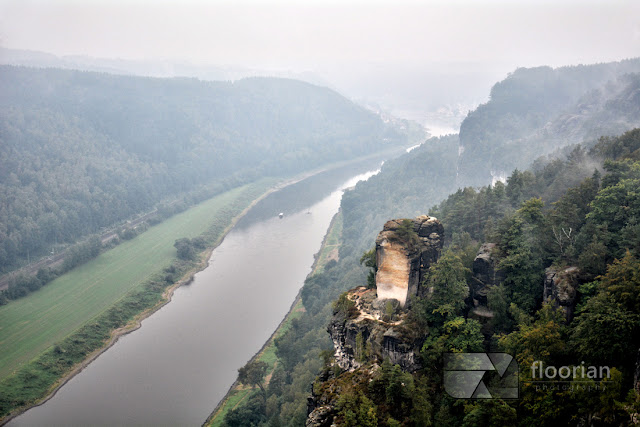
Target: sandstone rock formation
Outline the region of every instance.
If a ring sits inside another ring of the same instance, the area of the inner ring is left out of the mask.
[[[342,370],[352,371],[360,367],[362,362],[374,360],[381,362],[385,359],[389,359],[392,364],[398,364],[406,371],[414,371],[420,368],[418,361],[419,338],[402,326],[407,313],[400,313],[389,318],[387,312],[391,310],[398,312],[398,306],[391,301],[387,301],[382,304],[376,298],[374,289],[359,287],[349,292],[348,296],[355,304],[358,314],[353,318],[346,318],[344,313],[336,313],[328,327],[328,331],[332,339],[335,351],[335,360]]]
[[[304,426],[309,427],[330,427],[333,423],[335,413],[335,409],[333,405],[324,405],[315,407],[315,403],[312,396],[308,404],[308,416]]]
[[[430,265],[437,260],[444,243],[443,239],[444,233],[443,226],[437,219],[426,215],[422,215],[412,220],[395,219],[388,221],[376,239],[376,259],[377,263],[376,284],[379,299],[397,299],[403,307],[409,295],[418,295],[420,289],[420,285]],[[406,235],[403,222],[411,221],[410,235]]]
[[[421,368],[419,355],[425,336],[419,336],[416,330],[407,326],[408,311],[404,309],[409,296],[421,294],[421,284],[430,266],[437,261],[443,246],[444,228],[437,219],[424,215],[411,220],[399,219],[388,221],[376,239],[376,289],[369,289],[363,286],[351,290],[341,297],[342,305],[337,306],[328,328],[335,350],[334,356],[335,362],[341,369],[351,372],[366,384],[380,364],[385,360],[411,373]],[[340,378],[333,378],[328,371],[318,378],[322,385],[322,391],[317,393],[314,388],[308,400],[308,413],[307,426],[320,427],[332,425],[336,412],[336,397],[340,392]]]
[[[500,284],[504,279],[504,275],[498,268],[498,260],[494,253],[496,247],[496,243],[484,243],[481,246],[474,260],[472,268],[472,282],[470,288],[470,295],[473,305],[469,313],[469,317],[480,322],[482,326],[482,332],[487,338],[492,335],[491,320],[494,316],[493,312],[489,310],[487,296],[491,288]]]
[[[497,268],[497,261],[493,254],[496,244],[494,243],[484,243],[480,248],[476,257],[474,260],[472,269],[473,275],[472,285],[470,291],[474,306],[487,306],[487,295],[490,288],[501,283],[504,278],[502,273]]]
[[[545,278],[543,296],[544,303],[553,301],[555,305],[564,311],[567,321],[571,321],[576,303],[577,289],[580,283],[580,270],[576,267],[568,267],[563,269],[559,269],[554,267],[550,267],[545,270]]]
[[[376,239],[376,258],[377,262],[376,289],[361,287],[349,291],[347,297],[356,308],[350,313],[336,312],[328,328],[335,350],[336,362],[342,369],[352,371],[360,367],[363,360],[381,362],[386,359],[401,366],[405,371],[414,371],[419,369],[418,354],[421,343],[411,330],[403,326],[406,313],[402,310],[409,295],[417,295],[420,291],[420,285],[432,263],[437,261],[443,245],[443,227],[437,219],[424,215],[411,220],[399,219],[388,221]]]

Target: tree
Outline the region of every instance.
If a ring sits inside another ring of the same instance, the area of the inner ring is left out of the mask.
[[[274,394],[278,395],[282,392],[283,388],[286,383],[286,373],[281,365],[282,364],[278,364],[274,369],[273,373],[269,382],[268,388],[269,394]]]
[[[243,367],[238,369],[238,380],[243,384],[253,386],[258,386],[265,397],[266,397],[266,393],[263,385],[264,379],[268,365],[264,362],[260,361],[250,361]]]
[[[617,233],[628,223],[631,218],[640,216],[640,163],[638,162],[629,165],[629,169],[621,173],[621,179],[617,182],[601,189],[591,204],[592,209],[586,218],[598,224],[607,224],[609,231]]]
[[[224,421],[224,425],[230,427],[236,427],[257,426],[266,420],[265,411],[265,404],[262,399],[253,397],[249,399],[246,403],[228,412],[225,416]]]
[[[351,300],[348,296],[348,292],[345,292],[340,295],[338,299],[333,302],[332,304],[334,315],[340,313],[347,318],[355,317],[358,312],[355,302]]]
[[[375,404],[361,392],[355,393],[351,392],[342,393],[337,403],[338,415],[342,420],[341,425],[348,427],[375,427],[378,425],[377,420],[377,413]]]
[[[529,323],[526,315],[516,316],[521,318],[516,331],[509,334],[499,336],[498,343],[500,349],[514,356],[520,367],[520,379],[525,380],[532,380],[530,368],[535,361],[541,361],[548,365],[562,365],[557,361],[562,361],[567,354],[568,349],[566,335],[566,329],[562,312],[549,304],[545,304],[536,314],[537,318],[533,323]],[[535,391],[531,384],[525,383],[522,389],[520,407],[523,411],[520,418],[524,419],[523,425],[531,425],[534,421],[540,425],[553,425],[554,420],[560,420],[569,411],[562,405],[564,397],[568,392],[554,391]]]
[[[499,284],[490,288],[487,295],[487,303],[488,307],[494,315],[491,321],[492,329],[495,331],[507,331],[511,329],[512,323],[509,314],[509,301],[506,289],[503,284]]]
[[[572,341],[578,352],[588,360],[610,364],[616,364],[630,369],[634,362],[640,339],[640,262],[628,252],[622,260],[617,260],[609,266],[605,275],[600,277],[598,294],[587,301],[582,312],[574,322]]]
[[[590,210],[590,204],[597,194],[599,187],[599,173],[596,171],[593,176],[584,180],[579,186],[568,190],[555,204],[550,216],[550,219],[554,240],[560,256],[573,257],[574,247],[579,230],[585,225],[586,217]]]
[[[522,203],[525,197],[525,193],[528,188],[535,179],[534,175],[529,171],[522,172],[517,169],[515,169],[512,174],[507,180],[507,185],[505,191],[506,195],[510,200],[513,206],[517,206]]]
[[[484,337],[481,332],[481,326],[479,322],[473,319],[465,319],[462,317],[457,317],[446,322],[439,333],[430,335],[425,341],[421,350],[421,354],[425,363],[428,368],[438,370],[442,365],[442,354],[448,352],[479,352],[483,351]]]
[[[415,247],[419,242],[419,237],[414,228],[413,221],[410,219],[402,219],[402,220],[398,227],[395,231],[395,234],[399,240],[403,243],[407,244],[408,247],[411,248]]]
[[[175,241],[174,246],[177,250],[177,254],[178,258],[185,260],[192,260],[195,256],[196,252],[189,238],[181,238]]]
[[[377,270],[376,248],[375,247],[367,251],[363,254],[359,260],[360,264],[370,269],[367,276],[367,284],[368,288],[375,288],[376,284],[375,277]]]
[[[447,250],[442,255],[436,264],[432,265],[429,269],[428,275],[423,286],[431,289],[430,294],[425,300],[426,307],[425,307],[427,319],[432,323],[441,324],[449,318],[456,316],[465,305],[465,300],[469,294],[469,289],[466,281],[466,277],[468,270],[463,264],[461,259],[453,250]]]
[[[616,260],[608,266],[606,274],[600,278],[600,282],[602,289],[611,299],[619,304],[625,309],[631,312],[640,314],[640,261],[628,251],[621,260]]]
[[[533,323],[529,323],[529,319],[526,315],[521,318],[516,331],[509,334],[500,336],[499,341],[500,347],[510,354],[515,355],[522,366],[530,366],[536,360],[548,362],[564,355],[567,351],[566,342],[566,329],[562,312],[555,309],[551,304],[545,304],[536,314],[536,319]]]
[[[541,299],[542,293],[544,266],[548,245],[545,244],[546,228],[546,222],[542,210],[544,205],[541,199],[534,198],[524,202],[519,210],[505,222],[505,229],[501,236],[500,248],[504,255],[499,263],[499,267],[505,275],[504,284],[512,300],[522,308],[532,313]]]
[[[467,412],[464,418],[462,426],[467,427],[483,426],[498,427],[517,426],[517,418],[516,409],[512,407],[504,401],[497,399],[490,399],[486,401],[471,402],[465,410]]]

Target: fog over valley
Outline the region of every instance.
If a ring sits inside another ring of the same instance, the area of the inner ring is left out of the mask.
[[[399,0],[113,0],[0,0],[0,426],[355,426],[635,426],[640,413],[640,4],[635,0]]]
[[[166,77],[186,75],[215,80],[232,80],[251,75],[267,75],[291,77],[334,88],[350,98],[375,105],[397,115],[423,123],[435,116],[447,123],[459,123],[469,110],[488,99],[488,87],[519,67],[576,65],[612,61],[636,56],[640,50],[640,28],[636,19],[640,6],[633,0],[605,2],[568,0],[557,2],[518,1],[421,1],[405,0],[397,2],[352,0],[344,2],[317,0],[306,2],[276,0],[153,2],[142,0],[86,3],[69,1],[1,0],[0,5],[0,47],[45,52],[59,57],[2,52],[0,60],[6,63],[37,64]],[[447,114],[436,114],[439,108],[446,108]],[[445,118],[454,113],[455,120]]]

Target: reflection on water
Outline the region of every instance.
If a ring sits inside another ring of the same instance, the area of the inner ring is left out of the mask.
[[[209,267],[196,275],[192,284],[177,289],[172,302],[144,321],[140,329],[122,338],[67,384],[48,402],[27,412],[10,423],[11,426],[98,425],[165,425],[198,426],[204,421],[235,379],[237,371],[265,342],[287,312],[313,263],[313,255],[318,249],[331,219],[338,209],[343,189],[372,174],[355,177],[367,170],[376,169],[381,162],[376,160],[321,174],[273,194],[257,205],[212,254]],[[278,218],[279,211],[286,213],[282,219]]]

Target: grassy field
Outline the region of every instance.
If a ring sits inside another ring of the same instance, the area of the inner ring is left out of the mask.
[[[194,237],[213,227],[224,229],[231,223],[230,214],[237,214],[274,183],[266,180],[259,183],[234,189],[201,203],[150,228],[146,232],[103,253],[93,260],[65,274],[36,292],[0,308],[0,379],[4,378],[57,342],[61,340],[106,310],[128,293],[135,290],[164,268],[170,265],[175,258],[174,240],[183,237]]]

